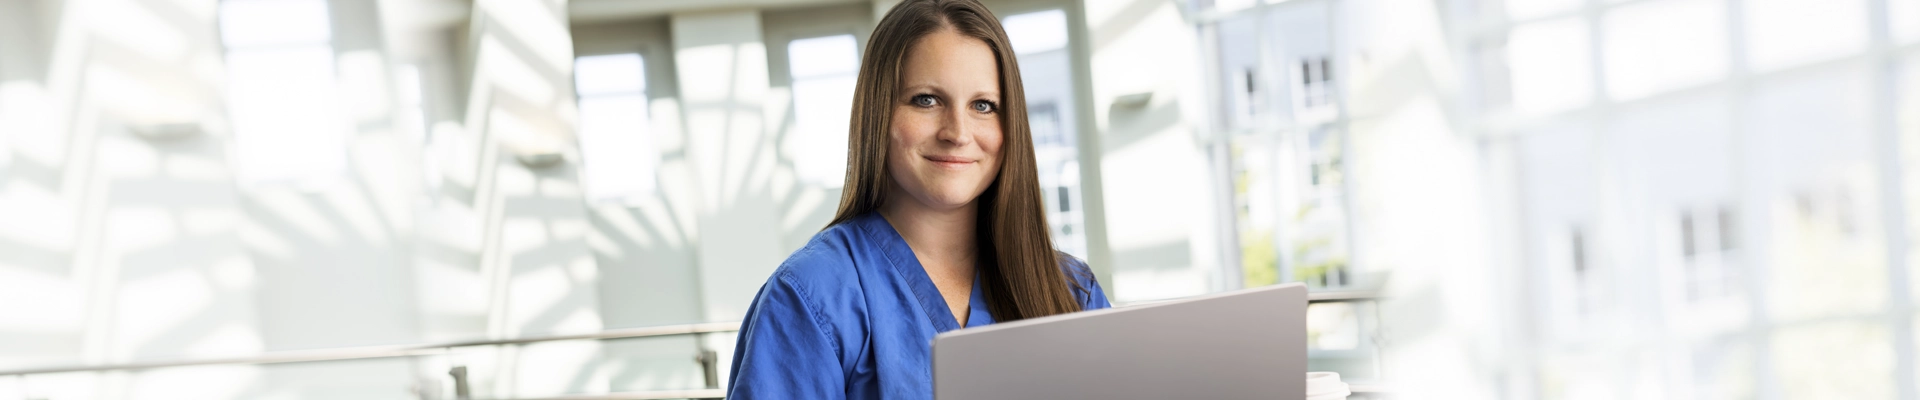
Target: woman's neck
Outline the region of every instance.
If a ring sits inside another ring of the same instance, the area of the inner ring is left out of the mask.
[[[895,193],[879,211],[888,222],[905,240],[930,274],[971,277],[977,252],[977,203],[970,203],[964,206],[951,209],[934,209],[926,206],[905,193]]]

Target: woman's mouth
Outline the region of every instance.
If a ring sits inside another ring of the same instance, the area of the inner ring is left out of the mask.
[[[978,161],[974,159],[957,156],[929,155],[922,156],[938,166],[954,169],[966,167]]]

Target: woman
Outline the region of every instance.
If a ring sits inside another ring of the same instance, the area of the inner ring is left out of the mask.
[[[1007,37],[994,16],[975,0],[907,0],[894,7],[879,23],[864,56],[856,84],[850,134],[848,171],[838,212],[832,222],[779,267],[760,290],[742,325],[731,372],[729,399],[931,398],[930,346],[934,335],[951,330],[1111,306],[1085,264],[1051,248],[1017,65]]]

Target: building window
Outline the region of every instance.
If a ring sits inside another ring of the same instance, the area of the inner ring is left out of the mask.
[[[1239,128],[1252,128],[1258,119],[1263,108],[1258,91],[1258,80],[1255,67],[1247,66],[1238,70],[1234,78],[1236,85],[1233,85],[1234,99],[1233,99],[1235,118]]]
[[[226,87],[235,138],[234,159],[237,179],[244,187],[265,184],[309,185],[343,176],[345,169],[346,127],[336,109],[335,71],[328,9],[325,0],[229,0],[219,3],[220,36],[224,46],[228,81]]]
[[[1577,227],[1571,231],[1569,252],[1574,288],[1574,302],[1576,311],[1579,315],[1588,316],[1596,314],[1600,305],[1599,294],[1601,289],[1599,280],[1594,271],[1590,254],[1590,239],[1583,228]]]
[[[1693,217],[1689,214],[1684,213],[1681,215],[1680,228],[1680,235],[1683,258],[1688,261],[1692,261],[1697,253],[1697,245]]]
[[[1583,232],[1577,228],[1571,234],[1570,252],[1573,270],[1577,277],[1585,274],[1587,270],[1586,241]]]
[[[1855,214],[1854,204],[1847,188],[1842,187],[1837,190],[1833,201],[1835,222],[1839,232],[1843,237],[1851,239],[1860,237],[1859,230]]]
[[[1736,216],[1731,207],[1723,205],[1717,209],[1717,228],[1719,235],[1719,243],[1721,251],[1730,251],[1737,248]]]
[[[1062,130],[1062,123],[1057,103],[1051,102],[1045,102],[1036,104],[1030,103],[1028,107],[1028,113],[1029,127],[1033,142],[1036,147],[1072,147],[1075,139]]]
[[[849,123],[854,89],[859,67],[858,47],[852,34],[794,40],[788,44],[789,65],[793,91],[796,139],[791,141],[796,171],[802,181],[830,188],[840,188],[844,185],[849,137]]]
[[[4,182],[8,176],[12,155],[7,136],[8,134],[4,131],[0,131],[0,182]],[[11,118],[6,113],[5,109],[0,109],[0,126],[6,126],[11,125]],[[0,107],[6,106],[4,99],[0,99]],[[0,183],[0,187],[4,187],[4,183]]]
[[[1056,187],[1057,191],[1057,199],[1059,199],[1058,206],[1059,204],[1059,211],[1063,213],[1072,211],[1072,196],[1070,195],[1069,188],[1064,186]]]
[[[1222,124],[1225,129],[1243,131],[1261,128],[1263,122],[1272,120],[1272,111],[1264,103],[1260,87],[1259,68],[1261,60],[1260,39],[1258,35],[1259,17],[1254,12],[1225,18],[1213,26],[1215,40],[1218,83]]]
[[[1507,88],[1512,109],[1523,114],[1549,114],[1587,105],[1592,100],[1594,92],[1590,27],[1584,19],[1564,18],[1518,26],[1513,29],[1501,55],[1508,65]]]
[[[644,59],[637,53],[582,56],[575,60],[575,83],[579,106],[579,137],[583,158],[583,186],[588,200],[596,202],[631,202],[653,191],[656,184],[654,171],[658,162],[658,154],[651,144],[649,103],[647,98]]]
[[[1296,91],[1300,97],[1298,102],[1306,109],[1316,109],[1333,104],[1331,84],[1332,79],[1330,58],[1325,56],[1304,58],[1298,61],[1300,76],[1300,86]]]
[[[1716,299],[1735,293],[1738,287],[1737,260],[1734,253],[1737,247],[1734,241],[1735,214],[1730,207],[1722,205],[1710,211],[1682,212],[1679,228],[1685,291],[1688,301],[1698,301]]]

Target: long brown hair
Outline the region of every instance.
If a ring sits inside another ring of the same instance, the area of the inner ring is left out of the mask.
[[[1004,135],[1000,168],[993,183],[977,198],[980,283],[990,313],[1001,322],[1078,311],[1082,308],[1071,291],[1072,284],[1061,267],[1065,255],[1054,250],[1038,180],[1025,100],[1016,61],[1010,42],[995,16],[976,0],[907,0],[895,6],[878,24],[865,51],[857,79],[851,117],[847,174],[838,212],[828,227],[879,210],[886,201],[892,180],[887,167],[891,120],[899,95],[900,75],[910,48],[922,37],[948,27],[961,35],[984,41],[994,54],[999,68],[1001,128]]]

